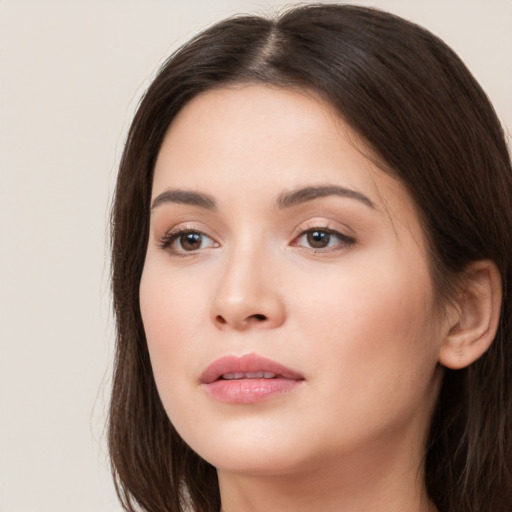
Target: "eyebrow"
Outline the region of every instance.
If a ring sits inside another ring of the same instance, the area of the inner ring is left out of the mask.
[[[376,209],[375,204],[365,195],[357,191],[334,185],[326,185],[322,186],[312,186],[302,188],[281,194],[277,200],[277,207],[281,209],[290,207],[319,198],[331,196],[339,196],[359,201],[372,209]]]
[[[375,209],[374,203],[365,195],[357,191],[338,186],[330,185],[324,185],[322,186],[313,186],[305,187],[281,194],[276,201],[277,207],[281,209],[292,207],[314,199],[331,196],[339,196],[360,201],[368,207]],[[154,200],[151,207],[152,210],[165,203],[175,203],[196,206],[210,210],[216,209],[216,202],[212,197],[206,194],[192,191],[175,189],[169,189],[158,195]]]
[[[151,207],[152,210],[165,203],[175,203],[196,206],[210,210],[214,210],[217,207],[214,199],[206,194],[191,191],[175,189],[169,189],[158,195],[154,200]]]

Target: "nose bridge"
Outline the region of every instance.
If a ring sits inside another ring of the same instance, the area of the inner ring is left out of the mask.
[[[277,285],[269,251],[264,242],[260,238],[260,243],[256,243],[253,237],[235,243],[228,252],[218,282],[212,304],[212,317],[217,326],[223,328],[246,329],[250,327],[276,327],[284,321],[284,304]]]

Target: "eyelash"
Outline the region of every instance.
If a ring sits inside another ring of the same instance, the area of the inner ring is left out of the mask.
[[[180,240],[180,238],[186,235],[198,235],[203,238],[211,240],[214,247],[218,247],[220,245],[210,237],[201,231],[197,229],[186,227],[179,227],[181,228],[174,229],[167,232],[160,238],[159,245],[160,248],[169,252],[174,256],[187,256],[196,253],[199,249],[189,251],[183,248],[177,249],[173,247],[174,243]]]
[[[356,239],[329,227],[313,226],[299,231],[294,237],[290,245],[293,247],[301,247],[313,253],[323,253],[334,252],[348,248],[356,243]],[[220,244],[201,231],[193,228],[185,227],[181,227],[167,232],[160,238],[159,247],[164,250],[168,251],[171,255],[176,256],[184,257],[196,254],[199,250],[207,248],[215,248],[220,246]],[[187,250],[183,248],[180,238],[188,235],[198,235],[201,239],[201,246],[204,239],[210,240],[211,244],[207,247],[200,247],[197,249]],[[314,233],[327,235],[327,245],[323,247],[310,247],[300,244],[299,240],[304,237],[313,236]],[[176,241],[180,241],[181,249],[176,249],[173,245]],[[336,238],[338,241],[334,246],[330,245],[332,237]]]
[[[319,253],[336,252],[351,247],[356,243],[356,239],[350,236],[344,234],[339,231],[327,226],[313,226],[305,229],[301,229],[297,235],[294,238],[290,245],[297,247],[302,247],[313,253]],[[327,244],[330,244],[332,237],[336,238],[339,242],[332,246],[328,245],[324,247],[310,247],[297,243],[300,239],[309,235],[313,235],[315,233],[321,233],[329,236]]]

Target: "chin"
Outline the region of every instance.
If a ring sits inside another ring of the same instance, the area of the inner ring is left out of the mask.
[[[208,462],[219,470],[235,473],[250,475],[272,475],[285,474],[297,471],[303,464],[306,458],[301,449],[302,445],[298,436],[281,430],[282,426],[272,429],[268,422],[255,421],[251,422],[244,421],[229,425],[225,425],[221,428],[209,428],[208,433],[199,432],[197,437],[191,433],[182,436],[192,449]]]
[[[281,451],[262,449],[257,446],[251,449],[240,450],[239,452],[212,453],[210,458],[204,458],[219,471],[248,476],[276,476],[293,474],[298,472],[308,464],[294,453],[290,453]]]

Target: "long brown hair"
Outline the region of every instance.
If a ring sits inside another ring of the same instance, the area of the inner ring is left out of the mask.
[[[503,131],[488,98],[459,58],[442,41],[418,26],[390,14],[368,8],[333,4],[304,6],[292,9],[275,19],[249,16],[231,18],[205,30],[168,59],[142,99],[130,130],[120,166],[112,217],[113,302],[117,325],[117,345],[109,427],[109,446],[117,491],[127,511],[174,512],[189,510],[219,512],[220,498],[215,469],[193,452],[180,438],[167,417],[156,390],[139,309],[139,286],[147,243],[153,167],[166,129],[184,104],[203,91],[232,83],[255,82],[313,90],[327,100],[368,146],[382,167],[401,181],[414,199],[429,243],[433,279],[441,298],[450,295],[457,277],[470,262],[486,258],[493,260],[502,274],[503,300],[499,329],[490,350],[470,367],[459,371],[447,370],[431,425],[425,460],[426,485],[431,498],[441,512],[502,512],[512,510],[512,171]]]

